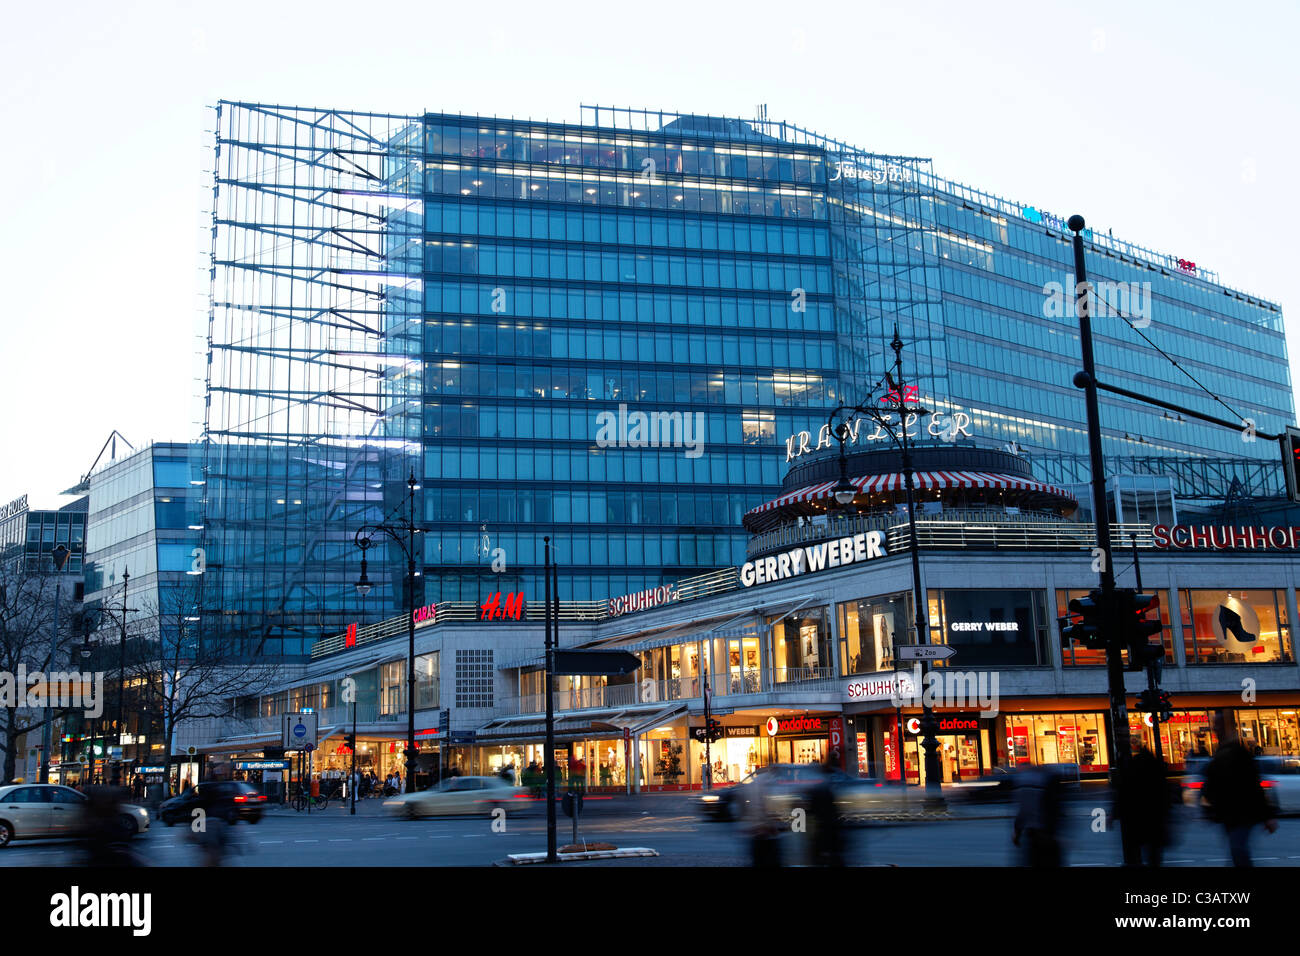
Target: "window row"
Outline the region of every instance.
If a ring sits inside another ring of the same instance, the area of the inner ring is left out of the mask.
[[[731,252],[825,257],[829,251],[825,226],[703,218],[679,215],[555,209],[499,204],[452,202],[428,200],[425,209],[425,231],[430,234],[451,234],[636,246],[643,249],[655,247]]]
[[[680,367],[667,374],[681,375],[675,392],[688,397],[676,400],[708,401],[706,381],[722,374],[718,370],[692,371],[687,366],[704,363],[710,353],[722,355],[721,362],[730,369],[739,367],[833,369],[833,341],[815,338],[808,332],[786,334],[653,331],[648,329],[569,325],[546,322],[438,319],[432,317],[425,322],[424,342],[426,354],[463,357],[484,356],[567,359],[608,359],[631,355],[642,361],[672,363]]]
[[[425,363],[425,394],[431,397],[459,395],[479,397],[502,396],[524,398],[627,402],[668,405],[679,402],[680,386],[691,383],[693,402],[702,395],[701,386],[720,397],[722,403],[754,405],[765,407],[828,407],[833,404],[838,391],[835,381],[815,374],[789,372],[712,374],[705,383],[699,377],[679,376],[675,372],[612,366],[589,369],[582,368],[445,361]],[[719,364],[724,360],[719,347],[715,356],[711,347],[706,360]]]
[[[832,174],[823,153],[799,150],[785,144],[745,145],[722,142],[676,140],[625,133],[614,135],[606,131],[564,132],[549,129],[464,127],[448,124],[426,125],[426,153],[436,156],[454,156],[593,168],[630,170],[644,175],[669,173],[757,179],[823,185]]]
[[[652,179],[630,173],[602,174],[572,170],[565,174],[543,168],[523,166],[479,166],[450,163],[427,164],[423,184],[426,192],[433,195],[458,195],[470,198],[501,199],[637,209],[660,209],[713,214],[812,220],[825,220],[827,213],[825,194],[808,188],[791,186],[764,186],[733,182],[716,182],[676,177],[669,181],[660,175]]]
[[[624,251],[614,252],[453,241],[429,240],[426,245],[425,268],[431,272],[555,280],[688,286],[693,289],[712,288],[785,292],[801,288],[806,295],[830,293],[831,285],[829,268],[806,262],[769,261],[702,255],[680,255]]]
[[[568,452],[548,449],[546,454],[538,456],[536,447],[470,447],[440,444],[425,449],[425,474],[428,479],[460,479],[517,481],[603,481],[706,485],[754,486],[756,493],[776,496],[784,469],[784,450],[772,447],[761,452],[711,451],[698,457],[689,457],[690,448],[663,450],[648,448],[592,448]],[[706,450],[707,442],[699,447]]]
[[[750,296],[697,293],[638,292],[634,293],[605,289],[551,287],[514,282],[486,283],[458,282],[431,279],[425,282],[424,307],[427,312],[446,314],[496,316],[502,320],[514,317],[597,320],[604,317],[624,322],[703,325],[820,331],[833,331],[834,319],[830,302],[804,301],[790,293]],[[634,296],[636,309],[630,307]]]
[[[652,534],[620,531],[607,534],[563,531],[551,534],[552,558],[562,564],[621,566],[715,568],[731,566],[743,557],[747,536],[742,533],[706,533]],[[478,538],[452,532],[432,532],[425,535],[424,559],[427,566],[456,565],[476,565],[489,569],[492,561],[490,552],[484,556]],[[541,566],[543,543],[536,534],[505,532],[491,536],[492,548],[503,548],[510,565]],[[508,590],[503,582],[492,586],[491,591]],[[604,600],[611,592],[602,592],[589,599]],[[538,600],[535,592],[526,595],[527,600]],[[570,598],[561,591],[563,600],[584,598]],[[445,592],[440,588],[440,599],[445,599]]]
[[[463,438],[594,441],[599,435],[603,423],[588,409],[478,405],[448,402],[431,404],[424,406],[424,434],[434,439]],[[729,414],[708,413],[703,423],[706,433],[719,436],[722,444],[775,445],[777,434],[784,436],[807,430],[814,434],[826,418],[820,413],[803,415],[779,413],[769,409],[746,408]]]
[[[434,522],[454,522],[485,523],[490,527],[486,542],[480,535],[476,540],[476,552],[487,554],[496,547],[493,526],[498,524],[531,523],[638,525],[677,525],[734,529],[740,527],[744,513],[758,502],[760,496],[753,492],[731,493],[632,490],[612,492],[601,490],[549,490],[515,489],[500,490],[458,486],[448,487],[432,485],[425,491],[424,506],[426,520]]]

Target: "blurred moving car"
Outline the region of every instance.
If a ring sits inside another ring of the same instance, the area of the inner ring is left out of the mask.
[[[768,812],[786,813],[806,797],[808,790],[823,779],[824,772],[819,764],[772,764],[757,769],[735,785],[705,793],[696,798],[696,806],[705,816],[726,821],[740,820],[751,812],[756,793],[762,790],[768,804]],[[830,775],[836,803],[842,817],[851,817],[882,813],[894,813],[911,807],[910,793],[903,788],[872,777],[849,777],[838,771]]]
[[[229,824],[234,824],[243,819],[253,825],[261,820],[268,798],[247,782],[218,780],[203,782],[163,802],[159,808],[159,817],[165,825],[171,826],[179,822],[188,823],[193,819],[195,809],[206,804],[207,812],[215,814]]]
[[[411,819],[424,816],[489,814],[497,807],[507,805],[518,792],[517,788],[499,776],[460,776],[450,778],[430,789],[384,799],[383,806],[386,812]]]
[[[1300,813],[1300,757],[1279,755],[1265,755],[1256,758],[1262,785],[1268,793],[1270,803],[1278,813],[1285,814]]]
[[[0,849],[15,839],[71,837],[83,835],[87,828],[88,799],[84,794],[64,786],[45,784],[20,784],[0,787]],[[118,808],[118,820],[123,838],[129,838],[149,829],[150,821],[147,809],[131,804],[121,804]]]

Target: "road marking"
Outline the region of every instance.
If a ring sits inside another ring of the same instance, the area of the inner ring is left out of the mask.
[[[440,835],[436,836],[431,836],[428,838],[433,840],[440,839],[448,839],[452,838],[452,835]]]
[[[394,838],[399,841],[412,840],[418,840],[418,837],[410,836],[405,836],[401,837]]]
[[[363,842],[368,841],[382,841],[387,838],[381,837],[365,837],[367,838],[362,838]]]
[[[280,844],[284,842],[283,840],[261,840],[263,841],[258,841],[260,845],[273,844]]]
[[[352,838],[332,838],[327,842],[352,842]]]
[[[298,843],[309,843],[320,842],[319,839],[300,839],[293,842]]]

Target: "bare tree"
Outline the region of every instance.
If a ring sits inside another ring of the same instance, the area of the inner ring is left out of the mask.
[[[126,681],[134,698],[132,709],[161,718],[165,756],[172,756],[177,727],[187,721],[232,716],[236,699],[260,693],[277,681],[282,670],[277,662],[241,659],[242,648],[231,636],[210,637],[200,632],[197,610],[199,603],[199,586],[197,582],[165,590],[161,603],[147,600],[141,628],[128,640]]]
[[[48,680],[50,672],[68,657],[70,648],[76,641],[76,630],[72,610],[75,603],[60,588],[56,575],[33,570],[18,561],[0,561],[0,714],[0,748],[4,749],[0,782],[11,783],[16,773],[18,738],[42,726],[48,716],[44,706],[28,707],[28,681],[21,676],[43,675],[41,690],[48,695],[52,688]],[[55,634],[56,601],[60,603],[61,621]],[[68,711],[59,710],[52,715],[56,719]]]

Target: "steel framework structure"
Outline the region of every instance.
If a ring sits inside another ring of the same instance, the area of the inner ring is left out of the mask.
[[[391,481],[402,479],[418,454],[422,288],[421,125],[417,117],[220,101],[217,105],[202,473],[203,553],[195,570],[204,572],[204,629],[240,635],[250,653],[305,655],[312,640],[358,618],[352,533],[363,522],[382,520]],[[372,616],[387,617],[401,603],[400,574],[385,574],[378,554],[375,592],[370,601]]]

